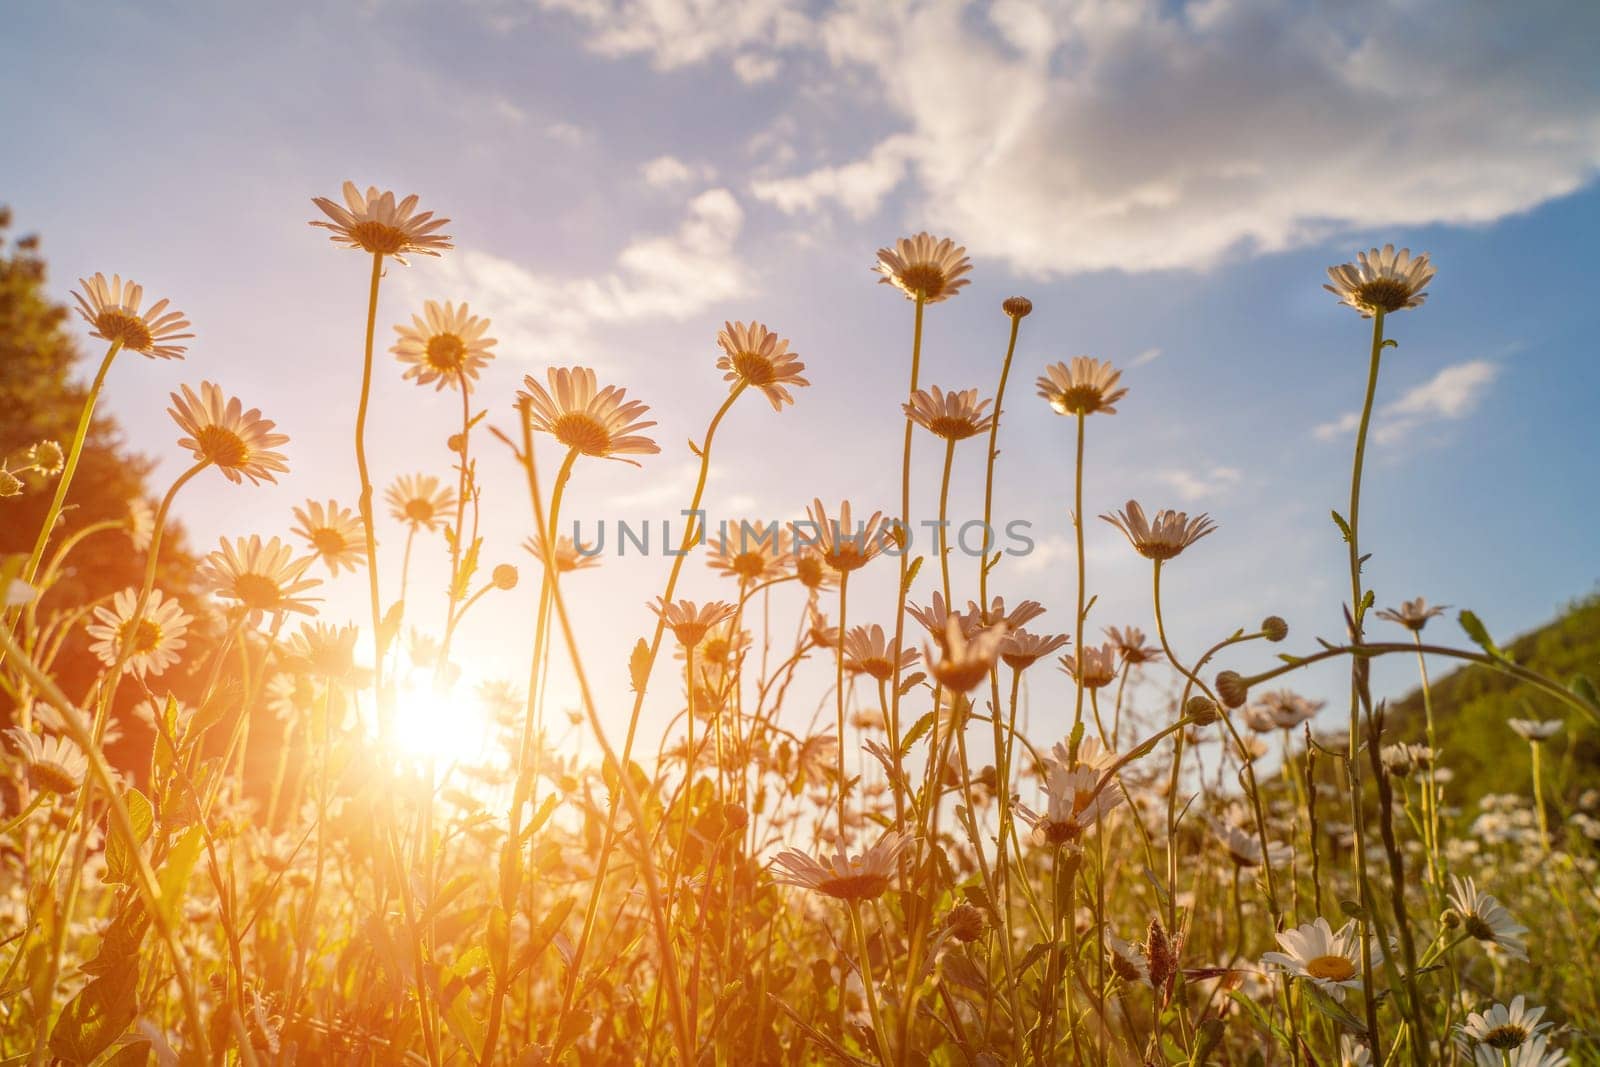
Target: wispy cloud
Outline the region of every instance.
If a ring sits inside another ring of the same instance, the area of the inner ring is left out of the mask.
[[[1162,356],[1163,350],[1158,347],[1150,347],[1141,352],[1130,361],[1130,366],[1134,367],[1138,367],[1146,365],[1154,361]]]
[[[1183,501],[1189,502],[1214,498],[1240,482],[1243,473],[1236,468],[1221,465],[1198,470],[1173,468],[1157,471],[1156,477],[1175,490]]]
[[[672,155],[663,155],[651,159],[641,166],[640,173],[646,183],[652,187],[665,189],[697,182],[710,181],[715,177],[715,168],[708,164],[692,164]]]
[[[744,214],[733,194],[721,188],[705,191],[689,202],[685,218],[674,232],[638,237],[621,249],[611,270],[596,276],[574,278],[536,272],[509,259],[468,247],[402,275],[413,296],[435,298],[470,294],[474,310],[491,316],[501,352],[531,359],[594,359],[593,333],[596,327],[655,319],[680,320],[747,292],[749,272],[735,254]]]
[[[1386,444],[1401,441],[1414,431],[1430,423],[1465,418],[1476,409],[1485,393],[1500,372],[1500,364],[1480,358],[1443,368],[1429,380],[1406,391],[1396,400],[1379,406],[1374,413],[1372,434],[1375,441]],[[1360,426],[1359,412],[1347,412],[1337,419],[1317,426],[1313,432],[1319,440],[1332,440],[1353,433]]]

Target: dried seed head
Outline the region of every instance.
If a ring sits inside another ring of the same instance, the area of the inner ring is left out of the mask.
[[[963,903],[953,908],[947,916],[946,923],[953,937],[964,943],[973,942],[982,936],[986,928],[985,918],[981,910],[969,903]]]
[[[1266,639],[1272,642],[1280,642],[1288,636],[1288,623],[1280,616],[1272,615],[1264,619],[1260,626],[1261,632]]]
[[[17,477],[7,470],[0,468],[0,498],[10,497],[20,495],[23,490],[23,484]]]
[[[1197,695],[1190,698],[1186,703],[1184,709],[1185,715],[1197,726],[1205,726],[1216,722],[1220,715],[1219,709],[1212,700],[1202,695]]]
[[[1223,704],[1230,709],[1238,708],[1244,705],[1248,698],[1248,686],[1242,676],[1237,672],[1229,670],[1220,672],[1215,679],[1215,689]]]

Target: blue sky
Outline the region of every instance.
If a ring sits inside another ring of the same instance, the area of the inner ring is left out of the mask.
[[[1536,625],[1600,579],[1595,486],[1600,372],[1593,250],[1600,232],[1600,77],[1589,50],[1600,31],[1596,5],[1191,3],[802,4],[791,0],[509,0],[256,5],[59,3],[12,7],[0,64],[1,193],[23,232],[40,232],[61,299],[79,274],[120,271],[188,312],[199,335],[183,364],[119,360],[107,404],[167,478],[182,468],[164,397],[179,384],[214,379],[281,424],[294,474],[276,489],[210,484],[181,496],[179,510],[201,546],[223,534],[288,533],[290,507],[308,498],[355,499],[349,428],[358,384],[366,267],[304,224],[345,178],[422,195],[422,206],[453,218],[454,253],[390,270],[379,318],[382,337],[427,299],[468,299],[502,341],[477,399],[503,426],[521,375],[582,361],[652,405],[664,451],[639,471],[616,464],[581,465],[568,512],[586,517],[674,517],[693,479],[687,449],[723,395],[713,339],[723,320],[759,318],[793,341],[814,384],[780,415],[755,398],[740,402],[720,437],[710,510],[791,518],[814,496],[888,508],[895,501],[911,307],[868,273],[876,247],[925,227],[969,246],[973,285],[930,312],[923,382],[993,394],[1005,338],[1004,296],[1031,296],[1002,432],[997,514],[1032,521],[1041,550],[997,572],[996,589],[1056,607],[1042,623],[1067,628],[1073,590],[1067,551],[1071,429],[1031,394],[1044,363],[1088,353],[1122,366],[1130,393],[1117,415],[1091,421],[1086,510],[1095,515],[1127,500],[1211,512],[1222,529],[1172,566],[1167,587],[1172,638],[1183,656],[1270,612],[1289,618],[1292,648],[1338,633],[1344,552],[1327,513],[1347,494],[1350,436],[1338,422],[1360,405],[1368,326],[1321,289],[1325,268],[1386,240],[1432,254],[1440,271],[1424,307],[1393,317],[1363,519],[1379,605],[1418,595],[1476,610],[1501,637]],[[415,388],[384,355],[373,435],[379,484],[415,469],[447,474],[452,396]],[[655,557],[587,573],[577,613],[607,702],[669,561]],[[1095,625],[1151,625],[1147,568],[1108,525],[1089,529]],[[530,628],[528,584],[478,607],[463,653],[472,674],[518,673]],[[485,443],[487,559],[517,560],[529,515],[510,464]],[[890,621],[890,564],[852,596],[852,621]],[[958,452],[957,513],[976,506],[982,445]],[[938,450],[919,440],[918,513],[933,508]],[[1034,721],[1055,715],[1065,684],[1036,670]],[[363,618],[364,586],[329,588],[329,616]],[[438,588],[443,549],[425,545],[415,581]],[[728,596],[696,560],[685,595]],[[1338,671],[1296,679],[1296,685],[1332,697]],[[1378,679],[1398,691],[1410,670],[1394,663]],[[383,537],[393,579],[401,535]]]

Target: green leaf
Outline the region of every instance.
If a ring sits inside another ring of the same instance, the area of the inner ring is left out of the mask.
[[[909,754],[913,745],[925,734],[931,729],[935,720],[935,713],[930,711],[918,719],[902,739],[901,746],[901,752],[902,756]]]
[[[130,959],[129,964],[114,973],[95,978],[65,1006],[51,1033],[48,1046],[53,1055],[70,1064],[87,1065],[100,1056],[136,1019],[138,975],[136,961]]]
[[[405,605],[403,600],[396,600],[386,611],[379,625],[376,637],[380,656],[388,647],[397,635],[403,618]]]
[[[1345,543],[1351,543],[1352,539],[1352,532],[1346,520],[1334,509],[1331,513],[1332,519],[1340,531],[1343,539]]]
[[[129,788],[124,797],[134,832],[135,841],[129,843],[108,819],[106,834],[105,855],[106,869],[102,876],[102,883],[132,885],[137,867],[137,855],[144,843],[149,839],[154,821],[154,811],[150,802],[137,788]]]
[[[175,922],[189,881],[203,844],[203,828],[198,824],[191,827],[171,850],[157,877],[160,894],[159,904],[161,912],[169,922]]]
[[[1597,691],[1594,683],[1586,676],[1580,674],[1573,679],[1570,687],[1572,692],[1590,705],[1600,707],[1600,695]]]
[[[900,687],[899,694],[903,697],[919,684],[927,678],[925,672],[917,671],[907,676],[902,682]]]
[[[1488,654],[1497,659],[1509,661],[1506,655],[1493,641],[1486,627],[1472,611],[1464,610],[1459,613],[1458,620],[1462,628],[1471,639]]]
[[[907,570],[901,586],[901,595],[904,596],[908,593],[918,574],[925,557],[919,556],[912,561]]]

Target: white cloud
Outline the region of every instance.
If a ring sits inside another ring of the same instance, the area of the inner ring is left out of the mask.
[[[1158,347],[1151,347],[1142,351],[1130,361],[1130,366],[1134,367],[1138,367],[1146,365],[1154,361],[1162,356],[1163,350]]]
[[[1175,490],[1183,501],[1190,502],[1212,498],[1238,484],[1242,476],[1241,472],[1236,468],[1224,466],[1213,466],[1199,471],[1173,468],[1156,472],[1156,477]]]
[[[733,194],[720,188],[703,192],[689,202],[686,218],[673,233],[636,238],[620,251],[610,272],[590,277],[568,278],[535,272],[511,260],[475,249],[461,249],[400,275],[415,298],[444,298],[470,294],[474,310],[491,317],[500,352],[532,359],[594,359],[592,331],[598,326],[654,319],[682,320],[720,302],[746,294],[748,271],[735,254],[744,214]]]
[[[737,77],[746,84],[758,84],[770,81],[776,77],[781,68],[781,62],[774,56],[747,52],[736,56],[733,62],[733,70]]]
[[[810,22],[801,0],[531,0],[541,9],[570,13],[588,27],[587,47],[607,56],[648,55],[656,67],[668,70],[699,62],[723,53],[743,51],[745,70],[735,74],[747,81],[764,79],[750,74],[770,76],[776,73],[776,59],[760,54],[759,48],[780,48],[797,42],[810,35]]]
[[[1600,99],[1589,42],[1600,36],[1600,5],[1533,7],[1431,0],[1393,6],[1378,0],[1286,9],[1265,0],[1222,0],[1052,3],[1012,0],[984,9],[943,0],[843,0],[819,20],[823,53],[841,73],[860,73],[904,127],[854,162],[833,163],[757,191],[789,210],[812,210],[832,200],[857,217],[876,211],[904,178],[914,181],[910,225],[929,223],[960,238],[977,255],[1003,258],[1025,273],[1206,267],[1239,250],[1274,251],[1301,245],[1347,229],[1490,221],[1575,190],[1600,171]]]
[[[1500,365],[1492,361],[1479,359],[1453,365],[1442,369],[1429,380],[1406,391],[1396,400],[1379,406],[1374,413],[1372,435],[1375,441],[1386,444],[1398,442],[1420,427],[1432,422],[1461,419],[1472,413],[1500,371]],[[1355,432],[1359,428],[1360,417],[1358,412],[1347,412],[1335,420],[1317,426],[1313,433],[1320,440],[1333,440]]]
[[[690,164],[672,155],[662,155],[648,161],[642,165],[640,172],[647,185],[658,188],[668,188],[697,181],[706,181],[715,177],[715,168],[707,164]]]

